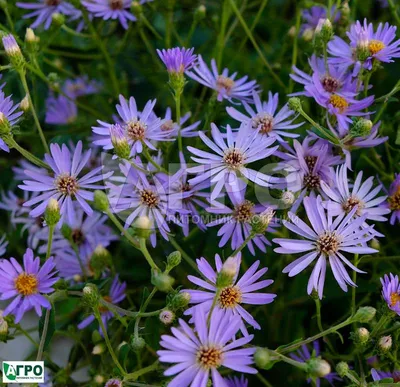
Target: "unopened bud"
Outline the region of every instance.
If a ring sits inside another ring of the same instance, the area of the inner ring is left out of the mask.
[[[383,336],[379,339],[378,343],[378,347],[380,351],[384,353],[389,351],[392,347],[392,338],[389,334],[388,336]]]
[[[139,19],[143,12],[142,6],[139,1],[132,1],[131,6],[131,10],[134,15]]]
[[[7,339],[8,335],[8,324],[6,320],[2,318],[2,311],[0,311],[0,341],[4,341],[3,342]]]
[[[305,29],[302,35],[302,38],[307,42],[311,41],[313,39],[314,35],[314,30],[312,28],[309,28]]]
[[[138,337],[132,336],[130,341],[130,345],[133,350],[135,351],[139,351],[143,349],[146,345],[146,344],[145,340],[141,337]]]
[[[224,263],[222,267],[220,272],[218,274],[216,282],[216,286],[219,288],[223,288],[232,285],[232,284],[234,280],[237,275],[239,268],[239,261],[237,257],[238,256],[234,257],[229,257]]]
[[[370,337],[370,333],[367,328],[362,327],[360,328],[359,328],[355,331],[354,336],[356,344],[364,345],[368,343]]]
[[[281,200],[283,204],[288,205],[288,206],[293,204],[295,200],[295,195],[292,191],[286,190],[288,191],[283,191],[280,200]]]
[[[300,99],[297,97],[291,97],[288,102],[288,108],[296,112],[300,112],[302,108],[302,104]]]
[[[163,273],[155,269],[152,273],[151,283],[159,290],[163,292],[169,292],[171,289],[174,282],[174,278],[165,273]]]
[[[56,12],[52,14],[52,20],[55,26],[60,27],[65,24],[65,16],[63,14]]]
[[[195,21],[198,22],[203,19],[205,18],[206,14],[206,7],[202,4],[195,10],[194,17]]]
[[[94,193],[94,205],[97,210],[102,212],[106,212],[109,208],[109,201],[107,196],[106,193],[100,190],[96,190]]]
[[[21,110],[25,112],[29,111],[30,107],[29,99],[27,95],[21,100],[21,101],[19,106]]]
[[[91,269],[92,269],[97,277],[100,276],[103,271],[108,267],[110,267],[111,263],[111,255],[108,250],[103,247],[102,245],[98,245],[95,249],[90,259],[90,265]]]
[[[176,311],[180,309],[185,309],[188,305],[190,301],[191,297],[189,293],[184,291],[181,291],[173,296],[168,304],[168,307],[172,309],[174,311]]]
[[[257,367],[257,368],[264,369],[269,365],[270,361],[270,355],[268,350],[264,348],[258,347],[254,355],[254,361]]]
[[[373,126],[373,124],[371,120],[361,118],[356,120],[350,130],[350,135],[353,137],[363,137],[369,135]]]
[[[333,35],[333,30],[331,21],[328,19],[320,19],[318,25],[316,29],[316,32],[319,36],[322,41],[326,43],[330,41]]]
[[[61,217],[60,211],[59,204],[57,200],[53,198],[50,198],[47,205],[45,212],[44,218],[48,226],[53,226],[57,225]]]
[[[0,9],[1,9],[5,10],[7,7],[7,0],[0,0]]]
[[[99,355],[105,352],[106,348],[106,347],[104,343],[101,343],[94,346],[92,352],[93,355]]]
[[[78,274],[75,274],[73,277],[74,282],[78,283],[82,281],[82,276]]]
[[[40,38],[36,36],[33,30],[34,29],[28,28],[26,29],[25,40],[25,45],[27,50],[32,53],[36,52],[38,50]]]
[[[348,374],[349,370],[349,365],[345,362],[341,361],[343,362],[339,362],[336,367],[336,371],[341,378],[343,378]]]
[[[331,371],[331,367],[329,363],[325,360],[321,358],[312,358],[307,362],[308,364],[308,372],[311,376],[312,377],[318,378],[322,378],[329,374]]]
[[[111,141],[114,148],[115,153],[119,158],[129,160],[130,158],[131,149],[129,145],[128,140],[121,125],[117,124],[111,126],[109,130],[110,132]]]
[[[264,234],[272,220],[275,214],[275,211],[271,208],[270,207],[261,213],[257,215],[255,215],[251,218],[250,223],[253,232],[257,234]]]
[[[95,375],[94,380],[95,383],[98,384],[103,384],[105,380],[104,376],[97,374],[99,375]]]
[[[167,258],[167,268],[170,270],[177,266],[181,263],[181,253],[178,251],[173,251]]]
[[[159,316],[159,320],[165,325],[169,325],[172,324],[175,318],[175,313],[169,310],[165,310],[161,312]]]
[[[27,42],[34,42],[38,39],[37,38],[33,30],[34,29],[28,28],[26,29],[25,40]]]
[[[132,226],[135,232],[135,233],[138,237],[147,239],[150,235],[152,231],[152,223],[148,216],[139,216],[135,221]]]
[[[11,133],[11,127],[9,121],[3,112],[0,112],[0,135],[7,135]]]
[[[22,56],[22,53],[18,44],[16,40],[12,34],[11,34],[4,36],[2,39],[3,44],[6,54],[10,57],[15,57]]]
[[[89,283],[83,289],[83,295],[82,299],[85,304],[90,307],[94,308],[98,307],[100,297],[97,286],[93,284]]]
[[[366,323],[370,321],[374,318],[376,313],[376,309],[372,307],[368,306],[364,307],[361,307],[359,308],[354,316],[354,321],[356,322]]]
[[[295,37],[297,31],[296,26],[292,26],[288,31],[288,36],[292,38]]]
[[[379,250],[380,248],[380,243],[378,239],[377,238],[373,238],[370,242],[370,247],[374,249]]]

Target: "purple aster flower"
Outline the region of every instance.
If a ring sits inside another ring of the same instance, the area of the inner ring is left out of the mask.
[[[93,80],[89,80],[88,75],[84,75],[74,79],[70,79],[66,80],[63,86],[63,90],[65,94],[66,94],[71,98],[75,99],[79,97],[96,93],[100,90],[102,86],[100,82]]]
[[[311,354],[309,349],[307,345],[303,345],[299,348],[295,354],[290,354],[291,358],[299,362],[304,363],[308,362],[311,358],[315,358],[320,356],[320,346],[318,341],[313,341],[313,353]],[[333,387],[335,381],[341,381],[342,379],[334,371],[322,378],[329,382]],[[320,387],[321,383],[321,378],[316,378],[315,383],[316,387]],[[309,383],[313,380],[310,378],[306,381]]]
[[[387,275],[380,279],[382,286],[382,296],[387,304],[389,308],[400,316],[400,284],[399,279],[397,275],[395,276],[391,273]]]
[[[45,123],[53,125],[67,125],[72,123],[76,121],[78,113],[77,107],[75,103],[66,97],[62,95],[55,97],[52,93],[46,100],[46,110]]]
[[[306,31],[310,31],[313,33],[319,24],[320,20],[327,18],[327,11],[325,7],[319,6],[313,6],[312,8],[306,9],[302,11],[302,17],[305,22],[300,26],[300,32],[303,33]],[[337,7],[333,6],[331,10],[331,15],[335,15],[334,21],[337,22],[340,18],[340,12],[335,12]]]
[[[105,224],[108,218],[100,213],[94,212],[88,217],[76,202],[73,204],[75,207],[75,217],[71,224],[68,220],[65,224],[69,226],[71,230],[71,236],[72,240],[78,248],[80,256],[91,256],[98,245],[105,247],[109,246],[111,242],[117,240],[118,238],[113,232],[111,228]],[[52,246],[52,250],[56,256],[56,251],[71,248],[69,240],[65,238],[60,230],[55,230]],[[43,245],[39,251],[41,253],[45,253],[47,246]]]
[[[24,184],[19,186],[23,190],[42,193],[23,204],[26,206],[33,206],[38,205],[29,213],[33,217],[37,217],[44,213],[50,198],[54,198],[59,202],[60,212],[62,216],[60,225],[66,221],[73,223],[75,219],[76,213],[73,203],[75,199],[88,215],[92,215],[93,211],[86,201],[93,201],[94,195],[89,189],[104,189],[103,185],[95,184],[104,179],[107,179],[112,173],[101,174],[102,167],[96,168],[79,178],[79,175],[90,159],[91,154],[91,150],[82,153],[82,142],[79,140],[73,155],[64,143],[61,148],[58,144],[50,144],[50,150],[51,154],[46,154],[45,159],[53,171],[54,176],[49,176],[48,173],[37,173],[29,170],[25,171],[26,175],[32,180],[23,180]]]
[[[374,381],[378,381],[384,379],[389,378],[393,379],[393,382],[396,383],[400,382],[400,371],[395,371],[391,372],[387,371],[383,371],[372,369],[371,371],[371,375]]]
[[[197,58],[197,55],[193,54],[194,48],[189,49],[177,47],[169,49],[156,50],[158,55],[165,65],[169,73],[180,73],[182,74],[188,70],[193,67]]]
[[[179,328],[171,328],[172,335],[162,335],[160,344],[164,349],[157,351],[160,362],[171,363],[178,363],[164,372],[165,377],[176,375],[168,385],[170,387],[205,387],[211,376],[214,386],[224,386],[225,382],[218,371],[219,366],[223,366],[240,372],[253,374],[257,372],[252,366],[253,358],[256,348],[238,348],[252,341],[253,335],[238,339],[233,339],[240,328],[241,320],[240,316],[234,316],[219,309],[214,310],[208,327],[206,314],[200,306],[194,313],[194,328],[190,327],[186,322],[179,318]]]
[[[104,20],[118,20],[124,29],[128,29],[128,21],[137,21],[136,17],[132,14],[130,10],[132,1],[128,0],[82,0],[82,3],[87,9],[90,12],[96,17],[102,18]],[[140,0],[139,3],[142,4],[153,0]]]
[[[0,257],[1,257],[5,254],[7,246],[8,246],[8,241],[6,239],[6,235],[4,234],[0,239]]]
[[[197,129],[201,122],[202,121],[198,121],[190,125],[183,127],[184,124],[188,121],[191,116],[190,111],[182,116],[180,121],[180,125],[172,120],[172,113],[171,108],[168,107],[164,118],[162,122],[161,129],[166,135],[168,139],[174,139],[178,137],[179,129],[180,129],[181,136],[186,138],[197,137],[198,133]]]
[[[226,315],[231,316],[240,316],[243,320],[240,328],[247,334],[245,323],[246,322],[256,329],[261,329],[260,325],[256,321],[249,312],[244,309],[243,305],[264,305],[272,302],[277,295],[269,293],[259,293],[255,291],[265,288],[273,283],[273,280],[266,280],[258,281],[258,279],[266,273],[269,268],[263,268],[257,271],[260,261],[256,261],[251,266],[239,280],[238,278],[241,260],[240,252],[236,257],[230,258],[235,264],[236,272],[231,285],[220,290],[220,294],[216,305],[216,309],[225,311]],[[216,269],[215,271],[205,258],[197,259],[197,265],[201,274],[204,279],[189,275],[188,280],[203,289],[197,290],[193,290],[189,289],[183,290],[191,295],[190,303],[196,305],[188,309],[185,314],[194,316],[199,307],[206,315],[210,310],[217,291],[216,283],[218,274],[222,269],[223,265],[220,257],[217,253],[215,256],[215,265]]]
[[[128,102],[122,95],[119,96],[120,104],[116,105],[119,116],[122,122],[118,122],[124,129],[126,139],[131,147],[131,156],[142,152],[144,145],[153,150],[157,150],[151,141],[166,141],[169,133],[161,129],[163,122],[153,114],[153,109],[157,100],[147,102],[142,112],[138,111],[135,98],[131,96]],[[113,149],[110,132],[111,124],[98,120],[100,127],[92,127],[93,132],[101,137],[94,142],[95,145],[102,146],[104,150]]]
[[[395,179],[390,186],[388,196],[387,202],[383,205],[389,208],[392,212],[390,219],[390,224],[393,225],[395,224],[396,220],[400,220],[400,174],[395,174]]]
[[[335,278],[342,290],[347,292],[347,285],[356,286],[346,271],[344,264],[359,273],[365,273],[353,265],[341,252],[356,254],[369,254],[374,253],[378,251],[365,245],[374,235],[361,227],[366,218],[366,214],[354,219],[358,207],[354,207],[347,215],[343,213],[334,219],[326,213],[320,196],[316,197],[305,197],[303,203],[311,227],[290,211],[288,214],[290,221],[283,220],[284,226],[293,232],[305,238],[306,240],[277,238],[272,241],[281,245],[273,251],[284,254],[306,253],[284,268],[283,272],[288,273],[290,277],[297,275],[307,267],[317,260],[309,280],[307,289],[308,295],[315,289],[318,293],[320,299],[322,299],[327,263],[328,259]]]
[[[105,385],[104,387],[122,387],[123,385],[121,380],[117,379],[109,379]]]
[[[18,121],[19,117],[24,113],[22,112],[15,112],[19,106],[18,104],[14,105],[12,99],[11,101],[11,96],[6,97],[3,91],[0,88],[0,123],[6,119],[7,119],[11,127],[15,125]],[[9,148],[6,144],[3,139],[0,138],[0,149],[4,151],[9,152]]]
[[[189,180],[189,184],[197,184],[206,181],[214,185],[211,195],[211,200],[215,200],[218,196],[225,185],[226,190],[238,193],[242,190],[244,183],[240,178],[244,177],[258,185],[266,187],[270,186],[273,179],[269,176],[251,169],[247,167],[247,164],[266,158],[274,153],[278,147],[267,148],[275,142],[275,138],[269,137],[260,142],[257,131],[250,131],[243,126],[237,133],[233,133],[229,125],[227,128],[227,137],[226,141],[215,124],[211,124],[211,129],[212,141],[203,133],[199,131],[199,135],[202,140],[214,153],[206,152],[190,146],[186,147],[193,155],[191,159],[201,165],[189,168],[187,172],[197,174],[197,176]]]
[[[228,195],[233,205],[233,209],[219,202],[211,202],[212,206],[207,208],[207,212],[224,215],[208,223],[207,228],[223,224],[216,235],[221,237],[218,247],[223,247],[231,239],[231,250],[235,250],[242,245],[244,241],[252,232],[251,220],[255,214],[259,214],[267,209],[262,204],[256,205],[250,201],[245,199],[245,190],[243,190],[235,195],[228,191]],[[266,246],[271,244],[264,235],[258,234],[250,240],[246,246],[253,256],[255,253],[254,245],[259,248],[262,252],[266,252]],[[268,228],[267,232],[275,232],[273,226],[277,224],[272,223]]]
[[[248,381],[244,376],[242,374],[240,378],[235,376],[236,377],[228,377],[224,379],[225,382],[227,387],[248,387]]]
[[[187,72],[188,76],[201,84],[214,90],[217,92],[217,100],[221,102],[224,98],[230,101],[235,100],[252,102],[252,97],[253,91],[258,91],[259,88],[255,81],[247,81],[249,76],[245,76],[237,80],[236,79],[237,74],[236,72],[229,76],[229,71],[226,67],[219,75],[215,59],[211,59],[211,71],[207,66],[201,56],[200,54],[198,57],[198,63],[192,70]]]
[[[277,113],[279,95],[269,92],[269,97],[267,102],[262,102],[259,96],[256,92],[253,92],[254,103],[255,105],[254,109],[246,102],[244,100],[243,105],[248,115],[242,113],[233,107],[227,107],[226,110],[231,117],[243,124],[257,130],[260,135],[270,136],[275,138],[281,142],[285,141],[282,137],[294,138],[300,136],[298,134],[286,132],[300,127],[303,123],[293,124],[294,119],[297,117],[294,112],[290,110],[287,104]]]
[[[52,18],[53,14],[58,13],[62,14],[68,17],[69,21],[77,20],[82,16],[81,12],[68,2],[61,0],[36,0],[34,3],[18,2],[16,4],[19,8],[31,10],[33,11],[23,16],[24,19],[33,18],[37,19],[31,24],[30,28],[36,28],[43,24],[45,30],[49,29],[52,23]]]
[[[287,152],[276,152],[277,156],[284,160],[278,164],[275,171],[285,171],[288,175],[280,181],[276,186],[277,188],[286,189],[292,192],[299,194],[292,207],[292,211],[296,212],[307,192],[320,192],[320,186],[322,180],[331,185],[334,178],[334,174],[331,167],[342,162],[341,156],[333,156],[331,144],[324,140],[320,140],[312,144],[312,137],[306,137],[302,144],[294,140],[292,149],[285,145]]]
[[[117,274],[112,281],[111,287],[108,294],[102,298],[107,302],[117,305],[124,300],[126,296],[125,292],[126,288],[126,282],[120,282]],[[107,324],[110,319],[114,317],[114,313],[110,311],[106,306],[100,306],[99,309],[104,326],[107,328]],[[83,329],[91,324],[95,319],[95,315],[90,315],[89,317],[85,318],[82,322],[78,324],[78,329]],[[100,328],[100,332],[103,334],[101,327]]]
[[[391,26],[386,22],[384,26],[381,22],[375,32],[372,23],[369,24],[365,18],[363,25],[358,21],[351,26],[350,30],[347,34],[350,40],[350,43],[345,42],[344,40],[336,36],[333,40],[328,43],[328,52],[335,58],[329,58],[330,63],[339,65],[344,68],[354,65],[353,76],[357,76],[361,68],[371,70],[373,62],[376,61],[387,63],[393,62],[392,58],[400,58],[400,40],[395,40],[397,27]]]
[[[56,271],[54,271],[55,266],[53,258],[49,258],[40,269],[40,261],[39,257],[34,258],[33,250],[27,249],[23,257],[23,268],[13,257],[8,260],[4,259],[0,261],[0,299],[3,300],[14,298],[4,311],[4,316],[10,314],[14,314],[16,318],[16,323],[20,322],[25,312],[34,308],[38,316],[42,315],[42,307],[47,309],[51,308],[51,304],[43,294],[48,294],[54,291],[52,286],[57,282]]]
[[[330,186],[323,181],[321,183],[321,189],[327,196],[329,200],[325,202],[325,206],[331,216],[337,216],[344,213],[347,214],[357,205],[355,216],[359,216],[366,215],[365,220],[382,221],[388,220],[383,215],[387,214],[391,211],[378,205],[386,200],[386,196],[382,196],[376,197],[382,189],[382,185],[373,188],[373,182],[374,178],[370,177],[362,183],[363,171],[359,172],[351,189],[349,187],[349,182],[347,174],[347,165],[342,165],[336,169],[335,180]]]
[[[2,192],[0,200],[0,209],[11,213],[11,217],[12,219],[20,214],[27,213],[30,211],[22,206],[25,201],[26,201],[29,194],[28,192],[24,192],[24,198],[19,197],[12,191]]]

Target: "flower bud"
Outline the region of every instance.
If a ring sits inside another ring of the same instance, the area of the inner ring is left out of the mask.
[[[143,12],[142,7],[142,6],[139,1],[132,1],[131,5],[131,9],[132,13],[136,16],[137,20],[138,18],[139,20]]]
[[[224,263],[221,269],[221,270],[218,274],[216,282],[216,286],[219,288],[223,288],[232,285],[234,279],[238,272],[239,268],[238,261],[237,257],[229,257]]]
[[[2,315],[2,311],[0,311],[0,341],[1,341],[5,342],[8,336],[8,325],[7,321],[3,319]]]
[[[296,112],[300,112],[302,109],[302,104],[300,98],[296,97],[291,97],[288,102],[288,108]]]
[[[362,118],[355,120],[353,125],[350,130],[350,135],[353,137],[363,137],[369,135],[373,126],[373,124],[371,120],[370,120]]]
[[[30,107],[29,99],[27,95],[21,100],[21,101],[19,106],[22,111],[26,113],[27,112],[29,111]]]
[[[163,310],[159,315],[159,319],[164,325],[168,325],[172,324],[175,318],[175,313],[169,310]]]
[[[264,234],[273,218],[275,214],[275,211],[270,207],[261,213],[257,215],[255,215],[251,218],[250,223],[253,232],[257,234]]]
[[[176,311],[180,309],[185,309],[188,305],[190,301],[191,297],[189,293],[184,291],[175,294],[171,299],[168,304],[168,307],[172,309],[174,311]]]
[[[130,343],[131,348],[135,351],[139,351],[143,349],[146,345],[146,344],[145,340],[141,337],[135,337],[134,334],[131,338]]]
[[[144,238],[147,239],[150,235],[152,231],[152,223],[148,216],[139,216],[135,221],[132,226],[134,230],[136,235],[140,238]]]
[[[199,6],[198,6],[194,13],[194,19],[197,23],[198,22],[205,18],[206,14],[206,7],[202,4]]]
[[[280,199],[283,204],[288,206],[293,204],[296,198],[295,199],[295,194],[291,191],[287,190],[289,191],[283,191]]]
[[[181,253],[178,251],[173,251],[167,258],[167,269],[170,270],[177,266],[181,263]]]
[[[90,259],[90,267],[94,272],[96,277],[99,277],[101,274],[106,268],[111,266],[111,255],[108,250],[103,247],[103,246],[99,244],[95,249]]]
[[[357,322],[366,323],[370,321],[374,318],[376,313],[376,309],[372,307],[368,306],[364,307],[361,307],[359,308],[354,316],[354,321]]]
[[[98,330],[94,330],[92,333],[92,338],[91,336],[92,342],[93,343],[95,344],[103,342],[104,338],[103,338]]]
[[[82,299],[84,303],[88,306],[92,308],[97,308],[99,303],[100,297],[97,286],[93,284],[89,283],[83,289],[83,295]]]
[[[7,118],[2,111],[1,113],[0,111],[0,135],[9,135],[11,132],[11,127],[9,122]]]
[[[254,355],[254,361],[256,365],[257,368],[264,369],[269,365],[270,361],[270,355],[268,350],[264,348],[258,347]]]
[[[122,387],[123,385],[121,380],[117,379],[113,378],[115,379],[112,379],[108,380],[104,387]]]
[[[99,384],[103,384],[105,380],[104,376],[97,374],[99,375],[95,375],[94,380],[95,383]]]
[[[347,374],[349,371],[349,367],[347,363],[342,361],[343,362],[339,362],[336,367],[336,371],[341,378],[344,378]]]
[[[110,131],[111,141],[114,148],[115,153],[119,158],[129,160],[130,158],[131,149],[127,138],[121,125],[117,124],[110,126],[109,131]]]
[[[159,290],[163,292],[169,292],[174,282],[174,278],[165,273],[163,273],[155,269],[152,273],[151,283]]]
[[[5,10],[7,7],[7,0],[0,0],[0,9],[1,9]]]
[[[57,225],[61,217],[60,212],[59,204],[57,200],[53,198],[50,198],[47,205],[45,212],[44,218],[48,226],[53,226]]]
[[[296,26],[291,26],[291,27],[288,31],[288,36],[292,38],[294,38],[296,36],[296,32],[297,32]]]
[[[327,375],[331,372],[331,367],[329,363],[325,360],[321,358],[312,358],[307,362],[308,366],[308,373],[309,373],[311,377],[317,378],[321,378],[326,376]]]
[[[105,344],[103,343],[99,343],[93,347],[92,354],[95,355],[99,355],[105,352],[106,348]]]
[[[63,14],[56,12],[52,14],[52,22],[53,22],[55,26],[60,27],[65,24],[65,16]]]
[[[27,50],[32,53],[38,50],[38,44],[40,40],[40,38],[36,36],[33,30],[34,29],[28,28],[26,29],[25,40],[25,45]]]
[[[106,212],[109,208],[109,201],[107,196],[106,193],[100,190],[96,190],[94,193],[94,205],[97,210],[102,212]]]
[[[360,345],[364,345],[368,343],[369,341],[370,336],[370,332],[366,328],[362,327],[360,328],[358,328],[352,335],[356,344]]]
[[[22,53],[20,48],[17,42],[12,34],[8,34],[10,35],[3,36],[2,40],[5,51],[8,57],[11,58],[22,57]]]
[[[330,41],[333,35],[333,30],[331,21],[328,19],[320,19],[317,26],[315,30],[315,37],[321,41],[326,44],[326,43]]]
[[[305,29],[302,35],[302,38],[307,42],[311,41],[313,39],[314,35],[314,30],[312,28],[309,28]]]
[[[392,338],[389,334],[388,336],[382,336],[378,341],[378,349],[383,353],[385,353],[389,351],[392,347]]]

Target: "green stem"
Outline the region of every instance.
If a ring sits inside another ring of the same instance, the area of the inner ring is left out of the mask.
[[[173,237],[169,235],[168,237],[170,242],[172,246],[180,252],[182,256],[189,265],[198,272],[199,272],[199,270],[195,262],[183,249]]]
[[[106,212],[106,213],[110,219],[116,226],[118,229],[126,238],[136,249],[140,249],[139,246],[135,240],[121,224],[112,212],[108,209]]]
[[[46,152],[46,153],[50,153],[49,148],[42,129],[35,109],[27,83],[25,69],[18,71],[24,91],[26,94],[28,98],[29,103],[31,112],[40,137],[44,148]]]
[[[101,318],[101,316],[99,310],[95,310],[95,316],[98,321],[104,336],[105,341],[110,354],[115,364],[120,371],[125,378],[126,372],[124,369],[121,365],[113,349],[110,341],[108,335],[107,331]]]
[[[371,337],[376,337],[385,325],[390,319],[390,318],[388,315],[384,314],[373,328],[373,329],[371,332]]]
[[[154,166],[158,172],[162,172],[168,174],[168,171],[167,171],[162,167],[157,164],[150,155],[146,145],[144,143],[143,146],[143,150],[142,152],[148,162]]]
[[[15,27],[12,19],[8,9],[8,8],[7,4],[3,9],[6,16],[7,22],[9,25],[14,36],[15,35],[16,35]]]
[[[19,325],[18,324],[17,330],[19,330],[33,345],[38,348],[39,347],[37,343],[28,332]]]
[[[316,309],[317,323],[318,327],[321,332],[323,332],[323,329],[321,317],[321,303],[319,297],[315,298]]]
[[[228,14],[229,6],[228,0],[223,0],[222,5],[222,7],[221,24],[219,33],[216,46],[215,46],[217,57],[217,66],[219,70],[221,69],[221,65],[223,54],[225,35],[226,28],[229,16]]]
[[[144,238],[139,238],[139,247],[142,253],[146,259],[150,266],[152,270],[159,270],[158,266],[156,265],[149,252],[148,251],[146,244],[146,239]]]
[[[155,51],[148,39],[146,34],[143,28],[143,24],[141,20],[139,20],[138,25],[139,34],[146,47],[146,48],[156,64],[157,64],[159,68],[162,68],[162,66],[158,57],[155,53]]]
[[[208,314],[207,323],[208,327],[210,325],[210,321],[211,319],[212,313],[216,305],[221,293],[221,289],[219,288],[217,288],[210,310]]]
[[[28,160],[34,164],[42,168],[51,169],[49,165],[45,163],[41,160],[23,148],[12,138],[11,138],[6,141],[10,146],[11,147],[15,149],[23,156]]]
[[[158,360],[149,366],[141,369],[132,373],[126,374],[123,381],[136,380],[141,376],[147,373],[157,370],[159,366],[159,362]]]
[[[231,255],[232,257],[236,256],[239,252],[245,248],[249,241],[253,239],[255,235],[252,231],[247,238],[244,241],[241,246],[238,247]]]
[[[269,350],[272,356],[276,356],[278,359],[283,361],[291,365],[301,369],[305,371],[307,368],[308,367],[306,363],[303,363],[290,358],[285,356],[282,354],[278,352],[273,350]]]
[[[67,33],[73,36],[80,37],[80,38],[93,39],[93,36],[89,34],[86,34],[78,32],[70,28],[64,24],[64,25],[61,26],[61,29]]]
[[[174,0],[168,0],[167,12],[166,19],[166,25],[165,42],[166,48],[170,48],[171,46],[171,36],[173,20],[173,14]]]
[[[51,253],[53,238],[55,226],[53,225],[48,227],[49,229],[48,240],[46,256],[46,260],[50,257]]]
[[[298,37],[300,28],[301,20],[301,10],[299,6],[297,6],[296,11],[295,35],[293,41],[292,63],[292,68],[296,66],[297,62],[298,54]],[[290,78],[288,92],[288,94],[292,93],[294,85],[294,82],[292,78]]]
[[[246,23],[244,19],[240,13],[239,9],[238,9],[234,0],[229,0],[232,7],[237,17],[242,25],[242,26],[249,38],[261,59],[264,64],[277,83],[283,88],[285,89],[286,87],[285,85],[279,77],[273,70],[271,66],[265,57],[257,43],[252,33]]]
[[[44,346],[45,345],[48,328],[50,317],[50,309],[46,309],[46,311],[44,325],[40,342],[36,359],[36,361],[40,361],[41,360],[43,356]]]
[[[397,12],[395,4],[393,1],[394,0],[388,0],[389,5],[393,16],[398,26],[400,26],[400,17]]]

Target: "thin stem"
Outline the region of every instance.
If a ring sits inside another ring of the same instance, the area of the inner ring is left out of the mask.
[[[42,168],[51,169],[49,165],[45,163],[41,160],[22,147],[12,138],[11,139],[7,139],[7,143],[13,148],[15,149],[23,156],[28,160],[34,164]]]
[[[106,212],[106,213],[110,219],[116,226],[118,229],[126,238],[136,249],[140,249],[139,246],[135,240],[127,231],[121,224],[112,212],[108,209]]]
[[[145,16],[143,13],[141,16],[141,20],[144,24],[152,33],[157,39],[162,40],[162,36],[156,31],[152,25]]]
[[[148,39],[146,34],[143,28],[143,24],[141,20],[140,19],[138,27],[139,33],[139,34],[146,47],[146,48],[153,59],[156,64],[157,62],[158,67],[161,68],[162,66],[159,59],[155,53],[155,51]]]
[[[127,375],[126,374],[126,371],[124,369],[121,365],[112,347],[111,343],[109,339],[108,334],[101,317],[100,314],[99,310],[95,310],[95,316],[98,321],[104,336],[105,341],[110,354],[115,364],[120,371],[123,376]]]
[[[212,313],[217,303],[221,293],[221,289],[219,288],[217,288],[209,313],[208,314],[207,323],[208,327],[210,324]]]
[[[73,36],[79,37],[81,38],[92,39],[94,38],[93,35],[82,33],[81,33],[70,28],[64,24],[64,25],[61,26],[61,29],[67,33]]]
[[[241,246],[240,246],[230,255],[232,256],[236,256],[239,252],[245,248],[249,241],[254,238],[255,235],[252,231],[247,238],[244,241]]]
[[[223,51],[225,38],[225,33],[228,20],[229,16],[228,14],[229,6],[228,0],[224,0],[222,3],[222,13],[221,18],[220,29],[218,37],[216,46],[215,47],[217,55],[217,66],[220,71],[221,68],[221,64],[223,55]]]
[[[151,365],[147,367],[141,369],[132,373],[125,374],[124,381],[135,380],[136,380],[141,376],[147,373],[157,370],[159,366],[159,361],[157,360]]]
[[[140,238],[139,241],[139,247],[144,256],[152,269],[157,270],[159,270],[158,266],[156,265],[149,252],[148,251],[146,244],[146,239],[144,238]]]
[[[269,350],[270,354],[277,357],[278,359],[283,361],[291,365],[301,369],[304,370],[308,369],[307,368],[307,364],[302,362],[300,362],[285,356],[277,351]]]
[[[46,256],[46,260],[50,257],[51,253],[53,238],[55,226],[53,225],[52,225],[47,228],[49,228],[48,239],[47,249]]]
[[[292,68],[296,66],[297,62],[298,54],[298,37],[300,29],[301,19],[301,10],[299,6],[297,6],[296,9],[296,16],[295,33],[293,41],[292,63]],[[288,94],[292,93],[294,85],[294,82],[292,78],[290,78],[288,92]]]
[[[33,345],[38,348],[39,347],[37,343],[28,332],[19,325],[18,324],[17,330],[19,330]]]
[[[46,140],[41,126],[35,109],[27,83],[25,70],[22,70],[18,71],[24,91],[26,94],[28,98],[29,103],[31,112],[40,137],[44,148],[46,152],[46,153],[50,153],[48,145]]]
[[[168,0],[167,12],[166,19],[166,25],[165,42],[166,48],[170,48],[171,46],[171,36],[173,21],[173,13],[174,1],[176,0]]]
[[[374,326],[372,331],[371,332],[371,337],[372,337],[376,336],[390,319],[390,317],[386,315],[382,315],[380,319],[375,326]]]
[[[16,35],[15,27],[12,19],[8,9],[8,8],[7,4],[3,9],[6,16],[7,22],[10,27],[13,34],[14,35]]]
[[[389,5],[393,16],[398,26],[400,26],[400,17],[397,12],[395,4],[393,1],[394,0],[388,0]]]
[[[44,325],[40,342],[36,359],[36,361],[40,361],[41,360],[43,356],[44,346],[45,345],[48,328],[50,317],[50,309],[46,309],[46,311]]]
[[[282,80],[279,77],[273,70],[271,66],[265,57],[257,43],[251,31],[250,30],[236,5],[234,0],[229,0],[232,7],[243,28],[248,36],[253,45],[261,59],[264,64],[275,80],[281,87],[285,89],[286,87]]]
[[[157,164],[154,160],[149,153],[149,152],[145,144],[143,144],[143,150],[142,152],[143,154],[150,163],[151,164],[155,167],[158,172],[162,172],[168,174],[168,171],[167,171],[162,167]]]
[[[317,323],[318,327],[321,332],[323,332],[323,329],[321,317],[321,303],[319,297],[315,298],[316,311]]]

